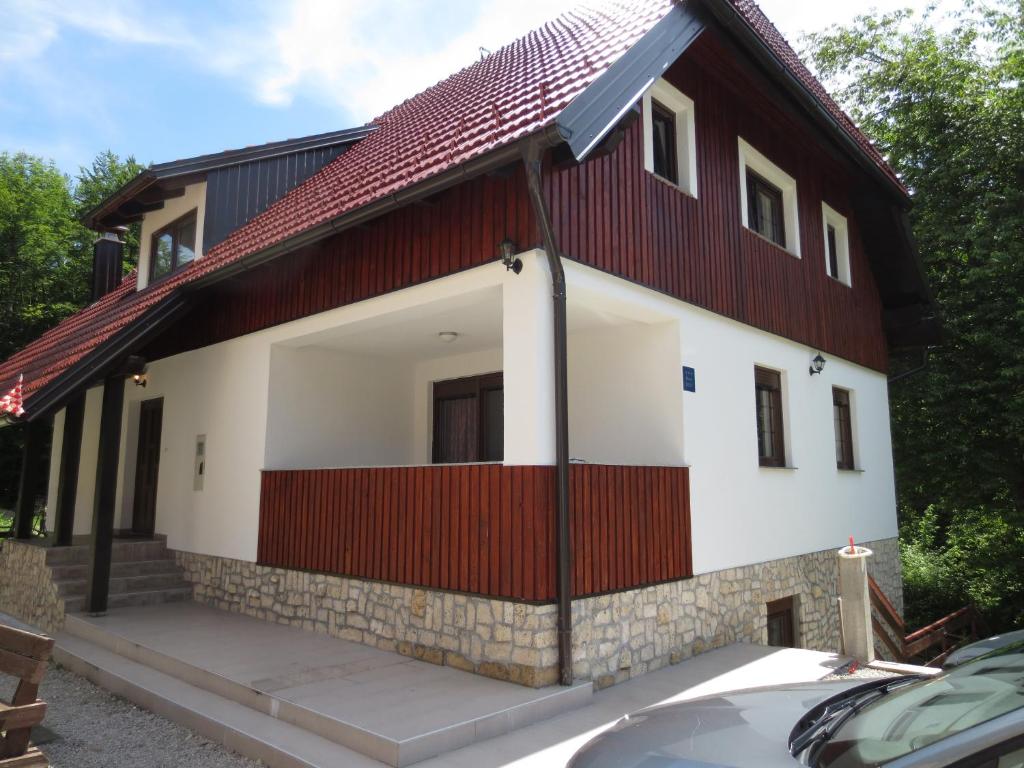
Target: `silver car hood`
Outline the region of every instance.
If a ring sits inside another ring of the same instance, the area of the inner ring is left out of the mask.
[[[852,680],[807,683],[731,692],[645,709],[624,718],[586,744],[567,765],[572,768],[690,768],[727,766],[733,768],[795,768],[799,763],[788,752],[789,736],[796,723],[811,709],[822,701],[865,681]]]

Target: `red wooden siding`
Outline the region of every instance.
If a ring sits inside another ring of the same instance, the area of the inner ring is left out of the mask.
[[[567,256],[734,319],[881,371],[888,367],[880,301],[851,209],[850,192],[861,181],[801,121],[787,115],[764,87],[752,81],[707,33],[667,72],[667,77],[695,101],[698,198],[694,199],[643,171],[641,122],[635,122],[614,154],[574,167],[547,171],[546,188],[561,249]],[[419,205],[412,205],[254,270],[201,299],[190,321],[148,353],[153,358],[213,343],[496,260],[498,242],[508,235],[524,250],[540,243],[520,167],[513,174],[472,179]],[[797,180],[802,259],[797,258],[743,228],[740,211],[738,136],[742,137]],[[852,289],[828,277],[825,270],[821,200],[849,219]]]
[[[265,471],[262,480],[257,561],[264,565],[335,573],[418,586],[531,601],[551,601],[555,595],[554,467],[507,465],[464,465]],[[573,497],[571,516],[574,556],[573,591],[576,596],[623,589],[692,575],[689,523],[688,472],[686,468],[574,465],[570,468]]]
[[[498,259],[498,243],[508,236],[526,250],[540,242],[525,189],[525,177],[520,167],[511,175],[478,177],[420,203],[408,206],[252,270],[198,297],[196,305],[188,320],[157,341],[146,353],[151,360],[212,344],[484,264]]]
[[[887,351],[879,297],[851,208],[850,189],[859,181],[802,124],[787,116],[769,96],[758,89],[707,34],[667,72],[666,78],[695,101],[698,198],[693,198],[643,170],[642,122],[636,120],[614,154],[553,173],[547,181],[560,248],[570,257],[737,320],[879,370],[887,368]],[[801,259],[745,229],[741,219],[738,137],[744,138],[797,181]],[[821,201],[847,217],[849,224],[852,289],[827,276],[826,272]]]

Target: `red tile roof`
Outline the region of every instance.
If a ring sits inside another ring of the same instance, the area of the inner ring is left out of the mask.
[[[0,395],[24,372],[26,409],[31,412],[31,396],[101,343],[133,322],[176,288],[324,222],[361,207],[552,124],[558,113],[647,32],[666,12],[672,0],[654,0],[641,9],[630,3],[569,12],[399,105],[372,121],[380,128],[234,233],[184,270],[159,283],[136,293],[133,273],[120,288],[67,319],[0,365]],[[882,168],[892,174],[874,148],[824,91],[775,28],[751,0],[730,0],[744,19]]]
[[[819,102],[874,163],[890,178],[899,189],[906,192],[906,188],[872,143],[860,130],[846,113],[832,98],[820,82],[807,68],[779,31],[765,15],[754,0],[729,0],[745,23],[749,25],[766,44],[775,56],[801,83]]]

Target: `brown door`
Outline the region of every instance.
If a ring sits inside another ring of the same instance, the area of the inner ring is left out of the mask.
[[[140,410],[132,532],[137,535],[150,536],[154,533],[156,500],[162,425],[162,397],[141,402]]]
[[[767,645],[781,647],[796,647],[796,636],[794,624],[794,602],[792,597],[788,597],[767,603]]]
[[[501,461],[503,457],[503,384],[501,372],[434,383],[434,426],[432,459],[434,463],[459,463],[485,461]]]

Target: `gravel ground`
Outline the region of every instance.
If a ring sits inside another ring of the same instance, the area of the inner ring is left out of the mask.
[[[55,768],[107,768],[130,765],[134,768],[260,768],[263,763],[245,758],[187,729],[109,693],[76,674],[51,664],[42,682],[39,698],[48,703],[43,732],[38,737],[39,746]],[[5,676],[0,681],[0,698],[9,701],[17,682]]]

